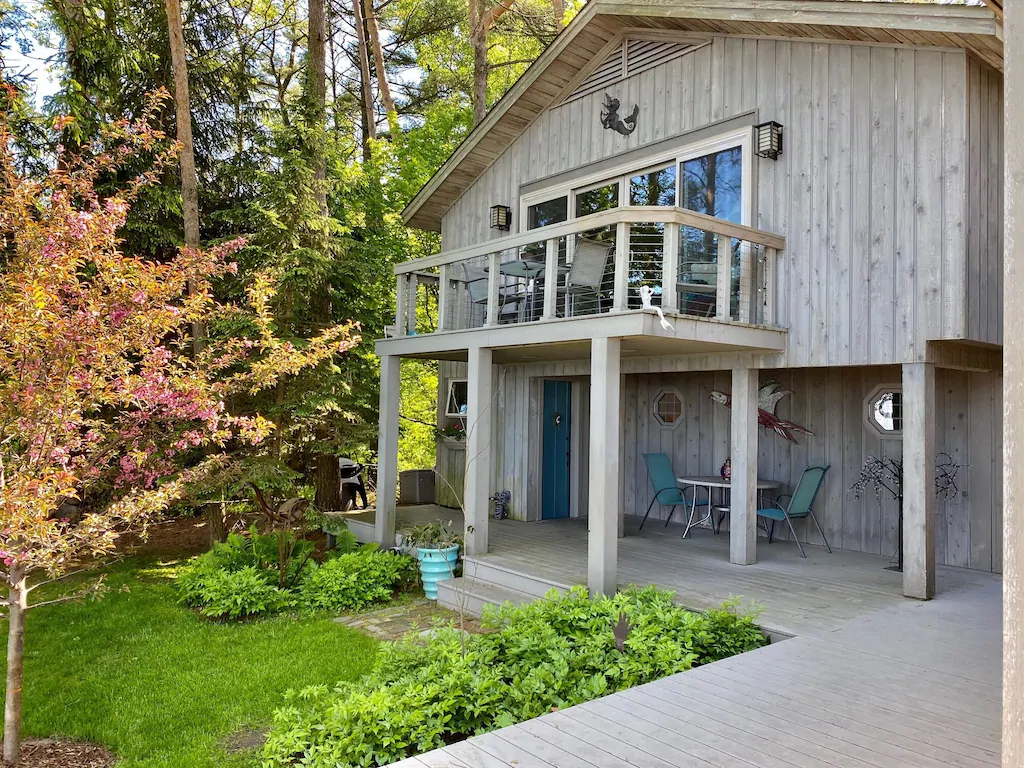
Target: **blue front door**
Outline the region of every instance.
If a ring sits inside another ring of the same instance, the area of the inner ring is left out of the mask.
[[[569,481],[571,438],[570,416],[571,404],[571,383],[566,381],[545,380],[543,395],[543,431],[542,482],[542,519],[553,519],[569,517],[570,486]]]

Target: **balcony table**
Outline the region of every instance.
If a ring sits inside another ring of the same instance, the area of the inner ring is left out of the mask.
[[[524,279],[527,283],[527,291],[529,295],[528,304],[528,317],[534,319],[537,279],[543,276],[546,269],[546,262],[530,259],[521,258],[512,261],[502,262],[499,266],[499,273],[508,276]],[[558,268],[559,275],[569,271],[569,267],[560,264]],[[489,273],[489,267],[485,266],[484,271]]]
[[[713,515],[714,510],[711,501],[712,489],[731,489],[731,479],[724,479],[720,476],[690,476],[690,477],[676,477],[678,485],[691,487],[692,491],[691,504],[683,537],[684,539],[691,528],[709,522],[714,532],[716,533]],[[697,488],[706,488],[708,492],[708,513],[699,520],[694,521],[697,492]],[[776,481],[758,478],[757,483],[757,489],[759,497],[763,496],[764,491],[781,489],[782,484]]]

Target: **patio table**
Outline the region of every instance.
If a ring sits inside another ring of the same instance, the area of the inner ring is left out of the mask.
[[[537,287],[537,279],[544,276],[546,269],[546,262],[532,259],[521,258],[499,264],[499,273],[509,276],[524,279],[527,285],[528,299],[528,307],[527,316],[532,319],[535,311]],[[559,265],[557,273],[562,274],[570,270],[567,266]],[[484,271],[489,273],[489,267],[484,266]]]
[[[712,493],[715,488],[727,490],[731,488],[731,479],[724,479],[720,476],[693,476],[689,477],[676,477],[677,482],[682,486],[689,486],[692,490],[691,505],[683,535],[684,539],[692,527],[710,522],[713,531],[717,533],[713,517]],[[697,492],[697,488],[706,488],[708,493],[708,511],[706,515],[698,520],[694,520]],[[759,495],[763,495],[764,491],[781,489],[782,484],[776,481],[758,478],[757,483],[757,490]]]

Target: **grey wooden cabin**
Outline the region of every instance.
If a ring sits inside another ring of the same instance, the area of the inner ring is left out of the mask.
[[[641,455],[664,451],[679,475],[713,475],[731,459],[730,560],[741,565],[757,560],[756,479],[767,476],[791,488],[808,464],[832,465],[814,508],[832,547],[889,556],[898,548],[899,516],[894,499],[850,491],[869,456],[903,460],[905,595],[932,597],[936,563],[1001,572],[1002,257],[1003,53],[1000,22],[989,7],[805,0],[684,2],[591,0],[411,202],[404,215],[409,225],[442,233],[441,253],[397,267],[399,298],[395,334],[376,343],[382,369],[377,537],[394,538],[400,359],[440,359],[439,425],[465,424],[466,441],[440,441],[438,502],[465,508],[468,555],[487,553],[490,496],[507,488],[514,520],[588,516],[588,582],[594,590],[613,590],[623,515],[643,515],[654,495]],[[757,426],[758,389],[772,382],[793,393],[779,400],[775,415],[810,430],[794,444]],[[935,494],[936,459],[958,467],[955,492]],[[800,522],[797,535],[820,546],[816,529]],[[730,395],[731,410],[712,398],[712,391]]]

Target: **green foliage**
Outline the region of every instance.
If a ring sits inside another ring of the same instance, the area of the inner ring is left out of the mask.
[[[705,613],[692,613],[675,604],[670,593],[651,588],[632,588],[615,596],[590,599],[585,589],[577,588],[564,596],[552,591],[546,599],[520,607],[507,605],[484,616],[493,633],[466,637],[453,627],[437,629],[426,646],[414,639],[383,646],[374,671],[356,683],[344,682],[334,688],[315,686],[287,694],[286,705],[278,711],[264,751],[264,768],[282,768],[298,763],[309,768],[382,765],[464,738],[592,699],[763,645],[765,641],[750,615],[738,615],[731,606]],[[622,613],[631,627],[622,652],[617,651],[613,627]]]
[[[263,572],[251,565],[238,570],[213,569],[198,579],[194,579],[189,585],[190,593],[195,595],[193,604],[198,606],[202,615],[217,619],[234,619],[245,618],[278,611],[292,605],[292,594],[268,583]]]
[[[27,738],[66,738],[105,745],[117,754],[117,768],[254,768],[253,751],[227,752],[224,746],[236,732],[264,729],[287,689],[356,679],[372,668],[378,643],[370,637],[333,621],[331,617],[282,615],[255,622],[213,622],[177,605],[172,581],[179,564],[132,559],[113,566],[107,578],[108,591],[103,600],[47,606],[32,610],[30,646],[25,658],[25,717],[22,731]],[[40,588],[40,601],[78,590],[91,576],[85,575]]]
[[[450,528],[451,520],[447,526],[439,521],[435,521],[418,525],[410,526],[402,530],[401,534],[407,546],[422,549],[445,549],[455,546],[463,546],[464,542],[462,536]]]
[[[374,547],[364,547],[357,551],[333,557],[311,571],[302,585],[300,598],[303,606],[311,610],[345,611],[361,609],[373,604],[390,600],[397,589],[411,582],[415,577],[415,562],[409,557],[379,550]]]

